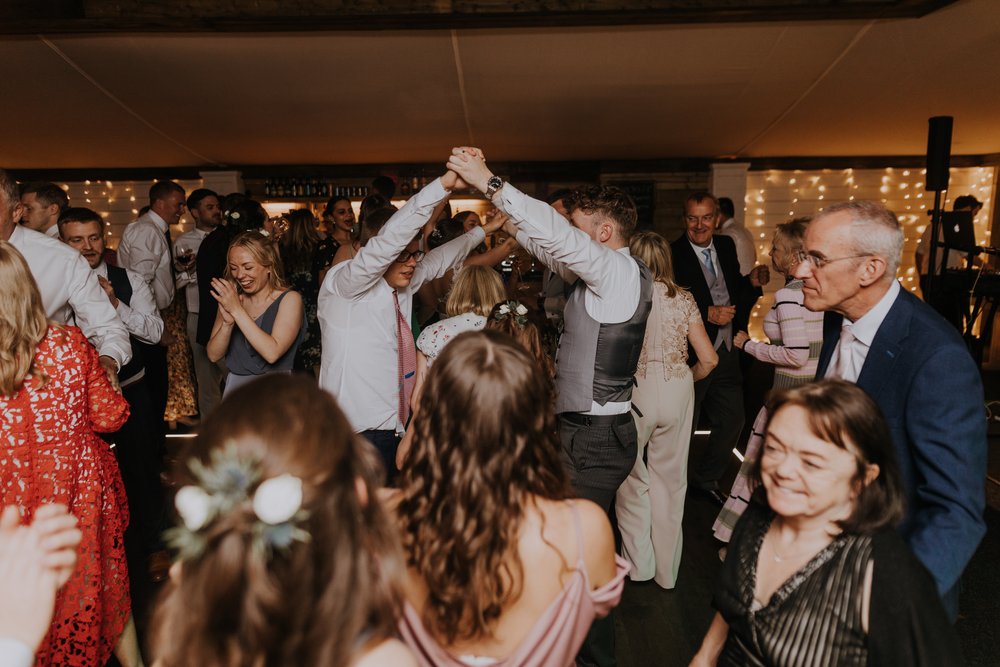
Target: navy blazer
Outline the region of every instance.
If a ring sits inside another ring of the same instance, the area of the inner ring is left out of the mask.
[[[876,334],[856,383],[878,403],[889,425],[907,501],[906,516],[900,528],[903,537],[934,578],[951,618],[957,616],[957,588],[960,576],[985,533],[984,511],[987,446],[984,395],[979,371],[958,332],[933,309],[903,288]],[[824,343],[819,362],[817,377],[823,377],[839,339],[842,316],[827,312],[824,323]]]
[[[730,297],[731,304],[737,307],[733,321],[733,333],[746,330],[752,309],[757,300],[762,294],[762,289],[753,286],[749,278],[740,274],[738,258],[734,241],[727,236],[715,235],[713,242]],[[719,327],[709,322],[707,317],[708,307],[714,304],[709,288],[702,269],[702,258],[696,254],[685,234],[671,243],[671,250],[675,283],[690,291],[699,308],[709,339],[714,343]],[[689,347],[689,355],[693,355],[693,351]],[[691,356],[691,363],[695,362],[695,357]]]

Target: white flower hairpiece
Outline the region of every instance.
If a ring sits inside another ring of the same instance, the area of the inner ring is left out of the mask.
[[[234,220],[236,220],[240,219],[241,215],[238,211],[234,211],[230,213],[230,218]]]
[[[515,300],[510,300],[501,304],[497,309],[497,313],[493,318],[499,322],[509,317],[513,317],[515,324],[521,328],[525,327],[528,322],[527,316],[528,310],[523,304]]]
[[[230,442],[224,447],[213,451],[208,466],[193,458],[188,464],[197,483],[185,486],[178,490],[174,501],[181,523],[167,532],[167,540],[179,553],[180,559],[191,559],[200,556],[206,547],[208,538],[204,531],[216,519],[249,501],[256,519],[252,527],[254,551],[268,558],[274,549],[286,549],[294,540],[309,541],[308,533],[297,526],[309,515],[302,509],[303,495],[301,479],[289,474],[280,475],[260,482],[259,462],[241,458],[234,443]],[[249,491],[256,485],[252,495]]]
[[[270,237],[271,234],[266,230],[262,229],[258,230],[258,231],[262,236],[266,237]]]

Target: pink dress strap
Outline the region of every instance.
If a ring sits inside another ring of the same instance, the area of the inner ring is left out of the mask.
[[[496,659],[492,667],[568,667],[574,664],[575,657],[594,619],[606,616],[620,601],[630,565],[616,554],[616,575],[597,590],[592,590],[584,560],[583,531],[578,509],[574,501],[566,501],[570,503],[577,540],[578,554],[577,564],[566,585],[538,618],[520,643],[508,657]],[[397,625],[402,639],[414,653],[421,667],[468,667],[469,663],[463,661],[438,644],[423,625],[418,612],[409,603],[405,603]]]

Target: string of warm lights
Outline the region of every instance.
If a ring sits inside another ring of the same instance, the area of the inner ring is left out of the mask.
[[[934,192],[924,192],[925,169],[890,168],[881,169],[805,170],[773,170],[748,173],[744,213],[746,225],[756,235],[758,260],[765,264],[776,225],[800,217],[813,215],[831,203],[858,199],[880,201],[897,214],[905,233],[904,250],[898,276],[903,287],[919,294],[919,283],[914,257],[917,244],[929,221],[928,212],[933,208]],[[997,173],[994,166],[950,169],[950,188],[943,202],[943,209],[951,210],[954,197],[969,194],[975,196],[984,206],[974,221],[977,244],[990,245],[990,229]],[[763,339],[762,320],[773,302],[773,293],[781,286],[781,277],[772,271],[772,280],[751,316],[750,334],[758,339]]]
[[[110,247],[116,247],[122,232],[127,225],[138,217],[141,207],[148,204],[148,188],[156,181],[125,181],[113,182],[109,180],[101,181],[84,180],[80,182],[63,182],[59,184],[68,195],[70,206],[81,206],[89,208],[101,215],[104,220],[107,242]],[[189,216],[184,215],[171,231],[174,239],[193,225]],[[189,192],[201,186],[203,182],[199,179],[175,181]]]

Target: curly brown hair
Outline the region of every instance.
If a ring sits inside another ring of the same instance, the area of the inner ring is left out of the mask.
[[[152,643],[156,662],[166,667],[194,665],[345,667],[355,662],[366,649],[394,636],[403,558],[394,528],[375,496],[382,470],[371,448],[354,433],[332,396],[317,387],[315,381],[301,376],[272,374],[236,390],[206,419],[197,438],[182,452],[174,474],[180,485],[197,483],[187,464],[192,458],[209,466],[212,452],[233,442],[241,459],[257,461],[262,481],[287,473],[302,479],[302,507],[308,514],[301,526],[310,538],[267,556],[252,548],[258,521],[249,499],[202,527],[207,544],[202,555],[182,561],[180,571],[164,590],[154,618]]]
[[[636,229],[637,223],[637,209],[633,200],[627,192],[615,186],[607,185],[583,186],[574,190],[562,200],[570,214],[577,209],[589,214],[599,214],[613,221],[617,227],[620,237],[627,243]]]
[[[518,537],[528,503],[537,498],[560,500],[571,497],[570,484],[562,465],[556,431],[551,384],[528,353],[510,337],[495,331],[462,333],[449,343],[431,368],[416,412],[413,445],[401,478],[402,499],[397,509],[408,563],[427,583],[428,595],[422,618],[424,626],[441,641],[470,640],[493,636],[493,628],[504,610],[521,596],[524,577],[518,550]]]

